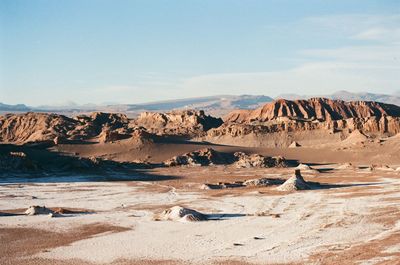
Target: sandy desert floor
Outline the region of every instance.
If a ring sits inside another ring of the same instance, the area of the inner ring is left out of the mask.
[[[301,171],[305,179],[325,184],[321,189],[295,192],[281,192],[272,187],[237,188],[217,190],[203,190],[199,187],[204,183],[230,182],[262,177],[289,178],[293,173],[293,168],[241,169],[224,166],[163,168],[145,170],[147,174],[159,176],[151,181],[88,181],[83,178],[68,176],[59,180],[47,177],[30,183],[18,183],[5,178],[0,186],[0,264],[212,264],[400,264],[400,174],[395,170],[340,169],[340,164],[318,164],[313,166],[321,172]],[[154,216],[173,205],[181,205],[208,214],[213,220],[195,222],[155,221]],[[52,218],[46,215],[28,216],[21,214],[31,205],[44,205],[48,207],[69,209],[71,213]]]

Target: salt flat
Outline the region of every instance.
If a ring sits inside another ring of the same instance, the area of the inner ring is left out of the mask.
[[[351,264],[361,262],[368,264],[381,264],[385,259],[392,260],[398,258],[400,253],[394,248],[400,243],[400,239],[386,240],[390,236],[400,233],[399,215],[400,183],[397,172],[381,170],[367,173],[358,170],[336,169],[340,165],[334,165],[328,172],[305,176],[306,180],[339,185],[324,189],[292,192],[278,192],[275,187],[238,188],[221,190],[200,190],[200,185],[210,172],[224,179],[229,178],[233,181],[253,174],[259,176],[277,176],[288,178],[293,170],[289,168],[279,169],[233,169],[215,166],[194,168],[157,169],[157,174],[175,174],[179,180],[141,182],[130,181],[126,182],[14,183],[0,185],[0,212],[19,212],[31,205],[41,205],[82,210],[78,213],[51,218],[46,215],[30,216],[20,215],[0,217],[1,236],[11,229],[29,229],[35,231],[31,237],[39,237],[42,231],[52,232],[52,237],[62,237],[89,225],[95,226],[100,224],[110,227],[118,227],[123,229],[105,229],[82,238],[77,235],[65,244],[49,237],[49,244],[30,252],[7,253],[10,242],[5,242],[2,255],[3,262],[36,262],[52,264],[57,261],[61,262],[105,264],[135,264],[156,261],[174,262],[188,264],[206,264],[230,261],[244,261],[256,264],[338,264],[331,260],[332,255],[344,256],[350,255],[351,259],[342,261]],[[182,205],[214,216],[216,220],[198,222],[154,221],[155,215],[174,205]],[[365,252],[368,246],[378,242],[379,247],[375,247],[379,254]],[[361,247],[363,254],[356,254]],[[236,175],[230,175],[231,171],[236,171]],[[23,241],[19,247],[24,248]]]

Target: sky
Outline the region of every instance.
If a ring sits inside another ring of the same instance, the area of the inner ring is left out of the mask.
[[[131,104],[152,101],[224,94],[249,94],[275,96],[284,93],[311,94],[328,94],[340,90],[391,94],[400,90],[400,0],[197,0],[141,0],[0,0],[0,102],[11,104],[23,103],[34,106],[43,105],[123,103]]]

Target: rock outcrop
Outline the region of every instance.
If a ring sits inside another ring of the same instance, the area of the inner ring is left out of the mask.
[[[230,153],[218,152],[213,149],[209,148],[203,149],[176,156],[164,162],[164,166],[198,166],[221,165],[225,165],[232,164],[239,168],[262,167],[268,168],[269,167],[286,167],[288,166],[287,162],[284,157],[279,156],[275,157],[267,157],[257,154],[248,154],[241,152]]]
[[[168,135],[192,137],[197,136],[204,135],[209,129],[219,127],[223,123],[222,119],[209,116],[202,111],[184,110],[186,111],[174,111],[165,113],[147,112],[141,113],[139,117],[133,121],[135,125],[146,128],[149,132],[161,135]]]
[[[308,190],[312,188],[312,186],[305,181],[303,177],[302,177],[299,169],[296,169],[295,171],[295,175],[290,178],[277,188],[277,190],[282,191],[291,191],[304,190]]]
[[[236,161],[234,165],[239,168],[263,167],[269,168],[270,167],[286,167],[288,166],[286,161],[284,157],[279,156],[273,157],[266,157],[259,154],[251,154],[249,155],[242,152],[237,152],[233,154]]]
[[[223,164],[231,164],[233,161],[233,156],[230,154],[218,152],[213,149],[209,148],[205,148],[199,150],[176,156],[164,162],[164,165],[169,166],[179,166],[183,165],[194,166],[203,166]]]

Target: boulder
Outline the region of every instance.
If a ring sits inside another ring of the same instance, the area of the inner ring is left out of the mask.
[[[35,215],[51,215],[53,217],[56,213],[52,210],[43,206],[30,206],[25,212],[25,214],[30,216]]]
[[[170,208],[163,211],[160,215],[155,218],[155,220],[162,220],[166,221],[167,220],[174,221],[189,222],[200,221],[204,221],[208,219],[206,215],[199,212],[195,210],[178,206],[174,206]]]

